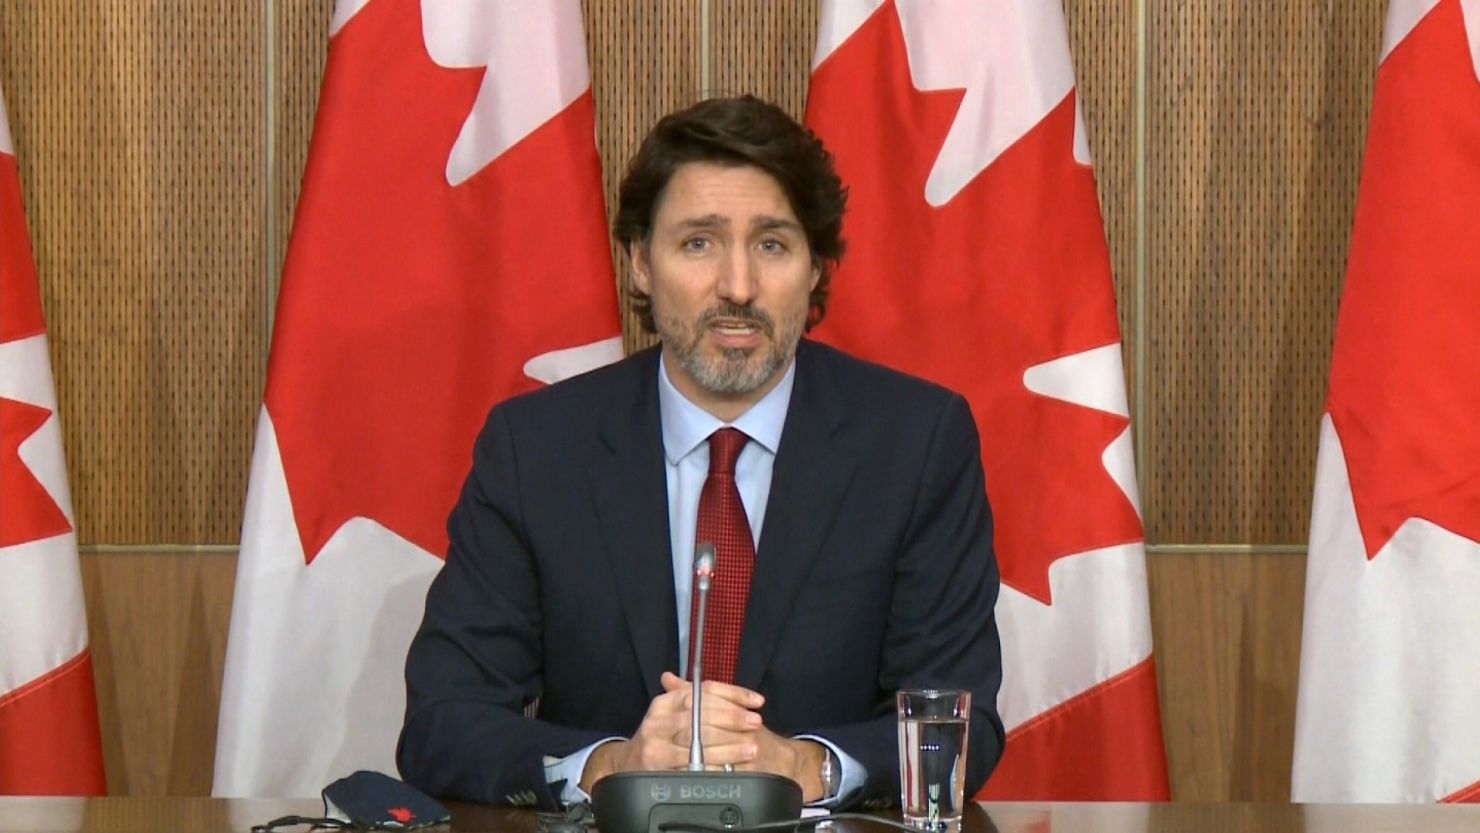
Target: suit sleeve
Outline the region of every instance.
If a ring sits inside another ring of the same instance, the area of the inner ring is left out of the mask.
[[[502,409],[494,409],[474,448],[474,465],[448,522],[450,544],[445,565],[429,588],[423,622],[409,649],[406,668],[407,708],[396,759],[405,780],[438,798],[491,803],[511,803],[558,807],[559,785],[545,784],[543,756],[563,756],[603,739],[606,735],[563,727],[524,716],[524,709],[541,694],[542,630],[539,571],[523,530],[519,490],[519,462],[508,419]]]
[[[1000,578],[992,544],[993,526],[986,493],[977,431],[966,400],[953,395],[937,420],[920,473],[906,534],[896,561],[894,591],[888,615],[879,680],[880,700],[871,721],[819,730],[815,733],[836,743],[867,768],[867,781],[857,795],[844,797],[844,804],[875,806],[899,801],[899,782],[894,692],[901,688],[961,688],[973,691],[965,790],[968,798],[979,791],[1003,754],[1005,735],[996,702],[1002,674],[1001,650],[994,612]]]

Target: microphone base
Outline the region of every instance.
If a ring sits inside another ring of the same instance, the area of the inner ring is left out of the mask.
[[[592,806],[598,828],[604,833],[659,833],[659,825],[668,822],[685,822],[724,828],[749,827],[766,823],[801,819],[802,795],[800,786],[788,778],[770,773],[680,772],[632,772],[618,773],[602,778],[592,787]]]

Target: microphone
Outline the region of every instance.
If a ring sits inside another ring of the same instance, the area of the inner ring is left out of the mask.
[[[702,653],[707,599],[716,565],[715,544],[701,541],[695,548],[693,591],[698,594],[696,631],[691,635],[693,660],[691,669],[692,697],[690,758],[687,772],[626,772],[610,774],[592,786],[592,810],[602,833],[661,833],[660,826],[674,822],[724,828],[753,827],[761,824],[800,820],[802,797],[801,787],[785,776],[758,772],[705,772],[701,736],[702,710]]]
[[[691,639],[693,646],[691,676],[692,684],[691,736],[689,770],[695,772],[703,772],[704,768],[701,734],[701,718],[703,637],[705,632],[707,600],[716,561],[716,551],[713,543],[705,542],[696,547],[693,588],[698,593],[696,630]]]

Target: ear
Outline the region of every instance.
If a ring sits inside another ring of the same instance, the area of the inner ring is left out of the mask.
[[[809,291],[815,290],[820,280],[821,272],[822,271],[820,265],[814,260],[812,265],[810,278]]]
[[[630,244],[628,250],[629,258],[633,267],[632,281],[636,289],[644,295],[650,295],[650,260],[645,242],[640,240]]]

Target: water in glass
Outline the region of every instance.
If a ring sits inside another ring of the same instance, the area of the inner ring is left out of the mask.
[[[903,717],[898,724],[903,814],[906,824],[922,830],[935,831],[953,831],[959,829],[962,808],[967,747],[967,719],[951,717]]]

